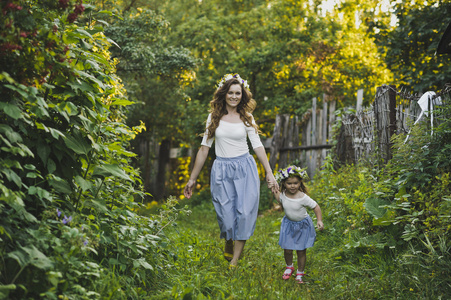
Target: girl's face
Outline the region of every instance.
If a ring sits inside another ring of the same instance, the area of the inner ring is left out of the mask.
[[[298,191],[300,187],[301,181],[298,177],[289,177],[289,178],[285,180],[284,185],[286,189],[290,194],[294,194]]]
[[[241,86],[240,84],[232,84],[229,89],[229,90],[226,95],[226,104],[231,108],[236,108],[240,102],[242,97],[242,93]]]

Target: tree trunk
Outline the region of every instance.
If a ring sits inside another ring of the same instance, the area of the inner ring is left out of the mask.
[[[169,163],[170,158],[169,154],[170,150],[170,141],[166,139],[161,142],[159,151],[158,164],[158,171],[156,181],[156,188],[153,195],[155,199],[161,199],[165,197],[166,176],[166,172],[167,166]]]

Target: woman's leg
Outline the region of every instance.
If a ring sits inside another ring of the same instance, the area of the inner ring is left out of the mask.
[[[237,265],[238,261],[243,250],[246,242],[246,240],[236,240],[235,242],[233,256],[232,260],[230,262],[231,265]]]
[[[232,260],[234,251],[234,243],[232,239],[228,240],[225,239],[224,256],[225,259],[230,262]]]
[[[303,249],[305,250],[297,250],[297,254],[298,268],[298,272],[299,270],[302,274],[304,271],[304,270],[306,262],[306,250],[308,249]]]

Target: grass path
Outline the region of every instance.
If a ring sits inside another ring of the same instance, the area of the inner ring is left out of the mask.
[[[178,240],[171,245],[173,252],[177,254],[173,267],[176,271],[171,280],[174,284],[167,291],[158,296],[162,298],[167,297],[185,299],[330,299],[330,286],[329,274],[333,274],[334,263],[330,262],[324,245],[327,231],[318,233],[316,245],[307,251],[306,278],[306,284],[297,284],[293,277],[287,281],[282,280],[282,274],[285,268],[283,252],[278,244],[278,234],[283,213],[279,211],[268,211],[259,215],[254,235],[247,243],[238,266],[235,270],[228,270],[228,263],[223,257],[223,240],[219,240],[219,231],[212,203],[204,203],[203,205],[195,207],[191,215],[181,218],[174,229]],[[344,284],[343,291],[347,288]]]

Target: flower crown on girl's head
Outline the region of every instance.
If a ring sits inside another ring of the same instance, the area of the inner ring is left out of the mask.
[[[224,83],[233,78],[235,78],[239,80],[243,85],[245,88],[249,90],[249,85],[247,82],[247,80],[242,79],[238,73],[234,73],[232,74],[228,74],[224,75],[222,79],[218,82],[217,86],[217,90],[218,90],[222,87]]]
[[[308,179],[308,175],[306,171],[307,168],[302,168],[292,165],[287,167],[276,172],[275,177],[275,178],[279,183],[283,180],[288,178],[291,177],[297,176],[304,180]]]

